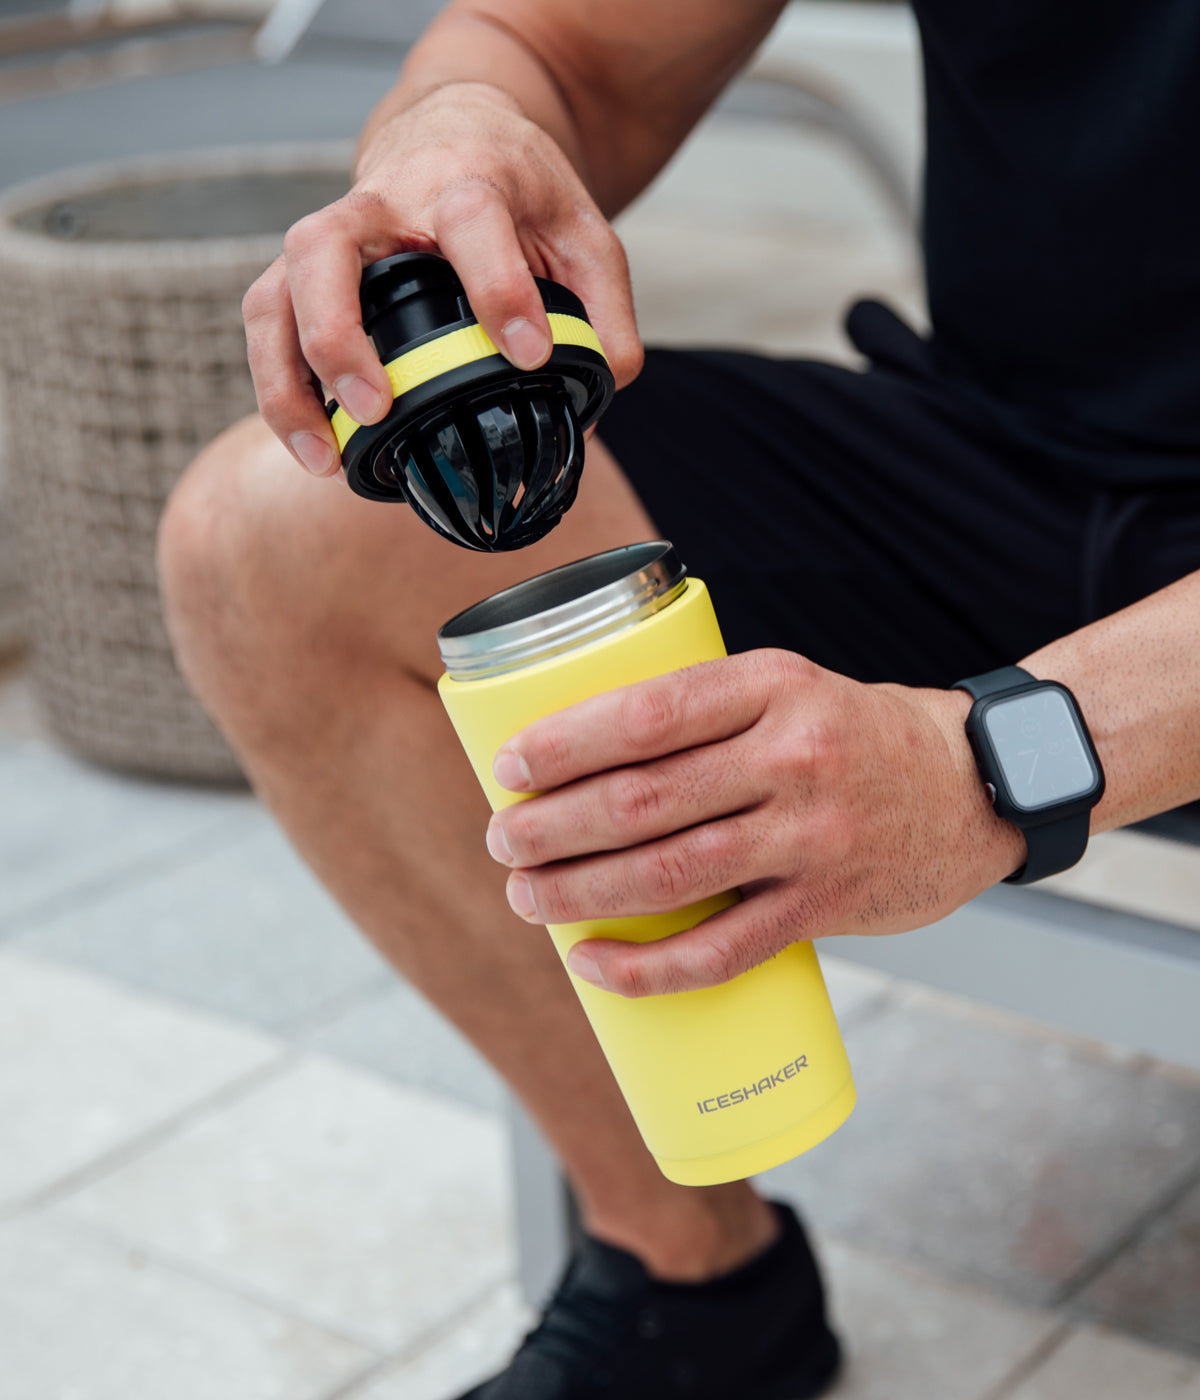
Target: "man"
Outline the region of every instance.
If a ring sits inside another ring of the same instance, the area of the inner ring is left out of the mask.
[[[364,130],[351,194],[292,228],[282,257],[246,296],[246,325],[262,417],[231,429],[202,455],[176,493],[163,527],[163,581],[181,662],[293,840],[363,929],[504,1073],[562,1157],[590,1236],[539,1328],[478,1400],[574,1400],[605,1385],[625,1400],[676,1395],[794,1400],[821,1392],[838,1367],[816,1272],[796,1218],[741,1183],[699,1191],[666,1183],[643,1148],[539,924],[672,907],[737,884],[742,904],[660,945],[593,943],[571,955],[575,974],[631,997],[711,984],[758,963],[791,941],[836,932],[894,933],[929,923],[1017,869],[1033,874],[1077,857],[1089,822],[1058,822],[1059,846],[996,815],[963,728],[972,700],[953,682],[1014,664],[1074,691],[1108,779],[1090,830],[1114,827],[1200,796],[1200,208],[1192,137],[1200,127],[1200,8],[1191,1],[921,1],[929,120],[925,234],[934,336],[926,343],[876,305],[852,312],[849,331],[872,362],[866,372],[732,354],[651,352],[643,371],[623,254],[607,220],[647,184],[771,28],[780,0],[681,0],[677,3],[458,0],[435,23]],[[456,266],[484,328],[517,366],[538,366],[550,343],[531,273],[553,276],[583,297],[622,389],[590,448],[579,501],[550,537],[516,557],[466,555],[402,512],[355,499],[342,483],[317,379],[362,423],[385,414],[389,384],[357,318],[362,265],[402,249],[437,249]],[[436,699],[436,626],[462,607],[531,574],[597,550],[662,535],[712,588],[732,657],[592,701],[515,735],[495,760],[503,784],[546,794],[491,819]]]

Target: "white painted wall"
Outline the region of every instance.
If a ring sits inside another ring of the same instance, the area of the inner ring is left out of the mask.
[[[693,210],[696,218],[714,218],[761,227],[805,219],[870,231],[897,222],[872,181],[842,143],[821,132],[801,132],[772,124],[717,114],[706,120],[643,199],[652,209]],[[827,91],[852,104],[889,144],[912,191],[917,189],[923,149],[921,69],[916,24],[907,5],[892,3],[839,3],[835,0],[794,0],[760,53],[760,63],[802,71]]]

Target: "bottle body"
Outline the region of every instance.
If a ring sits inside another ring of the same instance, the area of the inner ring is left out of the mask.
[[[662,996],[629,999],[571,979],[649,1150],[668,1179],[690,1185],[714,1184],[750,1176],[806,1151],[834,1131],[853,1108],[855,1087],[812,944],[797,942],[766,963],[720,986]],[[440,696],[494,810],[522,798],[497,786],[490,769],[495,753],[509,737],[532,721],[595,694],[726,654],[706,588],[692,578],[668,606],[612,635],[504,674],[464,680],[442,676]],[[649,941],[681,931],[738,900],[731,892],[669,914],[551,926],[550,933],[563,959],[578,940],[597,936]]]

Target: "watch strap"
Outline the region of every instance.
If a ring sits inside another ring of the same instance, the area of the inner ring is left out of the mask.
[[[1004,691],[1018,688],[1037,682],[1036,678],[1019,666],[1011,665],[956,682],[951,688],[964,690],[976,700]]]
[[[1089,840],[1091,812],[1087,810],[1037,827],[1023,828],[1027,847],[1027,860],[1018,870],[1005,878],[1005,883],[1027,884],[1070,868],[1076,864],[1085,852]]]

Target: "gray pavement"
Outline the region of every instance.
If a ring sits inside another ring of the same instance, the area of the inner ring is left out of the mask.
[[[370,109],[395,80],[394,56],[386,55],[373,61],[313,61],[268,68],[248,62],[189,72],[147,75],[128,82],[48,95],[0,106],[0,188],[41,174],[118,157],[248,143],[353,139]]]

